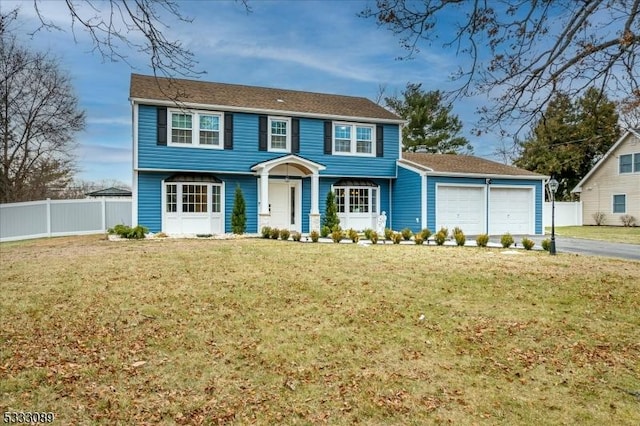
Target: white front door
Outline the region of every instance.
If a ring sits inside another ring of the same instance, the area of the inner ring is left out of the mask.
[[[300,196],[301,188],[300,181],[297,180],[288,182],[284,181],[273,180],[269,182],[269,193],[270,227],[274,228],[301,231],[301,223],[300,219],[301,213]]]

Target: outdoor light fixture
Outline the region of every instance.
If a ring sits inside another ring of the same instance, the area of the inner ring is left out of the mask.
[[[559,186],[559,182],[552,177],[547,183],[550,192],[552,204],[552,212],[551,240],[550,247],[549,251],[550,255],[556,255],[555,232],[555,194]]]

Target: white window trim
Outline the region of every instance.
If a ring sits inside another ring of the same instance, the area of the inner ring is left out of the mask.
[[[332,127],[332,155],[368,157],[376,157],[376,147],[377,143],[376,130],[376,125],[360,123],[334,121]],[[335,147],[336,143],[335,132],[336,126],[350,126],[352,130],[351,133],[351,137],[350,152],[336,151]],[[370,128],[372,137],[371,144],[371,153],[363,153],[357,152],[357,127]]]
[[[627,194],[625,193],[613,193],[611,197],[611,210],[612,214],[626,214],[627,210]],[[617,196],[624,196],[624,211],[622,212],[616,212],[614,211],[615,207],[615,197]]]
[[[215,111],[193,110],[167,109],[167,146],[174,147],[190,148],[211,149],[224,150],[224,113]],[[192,144],[174,143],[172,141],[172,113],[183,114],[190,114],[192,117]],[[199,144],[200,129],[200,115],[219,116],[219,145]]]
[[[291,118],[288,117],[270,116],[269,115],[267,124],[268,128],[268,134],[267,145],[268,152],[291,153],[291,135],[292,131],[291,124]],[[271,127],[273,121],[282,121],[287,123],[286,145],[286,149],[278,148],[272,148],[272,125]]]
[[[353,215],[368,215],[377,216],[380,211],[380,186],[332,186],[332,190],[335,194],[337,189],[343,189],[345,192],[345,200],[344,204],[345,210],[344,212],[338,212],[338,214]],[[369,207],[369,212],[350,212],[349,191],[353,189],[368,189]],[[376,195],[374,200],[371,193],[372,188],[376,190]],[[373,212],[374,205],[376,212]],[[337,199],[336,202],[337,205]]]

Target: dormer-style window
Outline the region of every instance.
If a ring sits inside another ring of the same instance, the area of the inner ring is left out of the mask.
[[[269,117],[269,134],[268,139],[269,143],[268,150],[276,152],[291,152],[291,118]]]
[[[183,146],[207,148],[223,149],[222,141],[223,127],[223,114],[211,112],[196,112],[176,110],[169,110],[169,122],[167,127],[169,146]]]
[[[362,124],[338,122],[333,122],[333,154],[342,155],[374,156],[376,155],[374,142],[375,126]]]

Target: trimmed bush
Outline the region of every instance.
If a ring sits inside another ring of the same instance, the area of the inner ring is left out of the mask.
[[[466,238],[463,232],[460,228],[455,228],[454,231],[454,238],[456,242],[457,246],[464,246],[466,241]]]
[[[353,243],[357,243],[359,240],[359,236],[358,232],[351,228],[351,229],[348,230],[347,234]]]
[[[449,232],[447,227],[441,227],[441,229],[437,232],[439,232],[445,235],[445,239],[449,236]]]
[[[416,245],[423,245],[424,240],[420,233],[416,233],[414,237],[414,241]]]
[[[541,242],[541,246],[545,251],[549,251],[551,246],[551,240],[549,239],[545,239]]]
[[[317,243],[319,239],[320,235],[318,231],[314,230],[313,229],[309,235],[313,243]]]
[[[334,243],[340,243],[342,239],[346,238],[345,237],[345,234],[343,230],[338,226],[334,228],[330,235]]]
[[[432,234],[431,230],[427,228],[423,228],[420,232],[420,234],[423,240],[425,241],[429,239],[429,238]]]
[[[395,232],[391,234],[391,239],[394,245],[395,244],[400,244],[401,241],[403,237],[401,233],[397,233]]]
[[[322,236],[324,238],[328,237],[331,232],[331,228],[330,228],[327,226],[322,226],[320,232],[320,236]]]
[[[133,228],[123,224],[119,224],[111,228],[106,231],[110,234],[114,234],[118,235],[122,238],[129,239],[144,239],[146,234],[149,232],[147,228],[141,225],[137,225],[137,226]]]
[[[502,235],[501,240],[501,244],[503,248],[508,248],[512,245],[514,244],[514,240],[511,234],[509,233],[505,233],[507,234]]]
[[[391,240],[394,232],[393,230],[389,228],[385,228],[384,233],[385,240]]]
[[[401,232],[402,238],[406,241],[410,240],[413,235],[413,233],[410,228],[405,228],[401,230]]]
[[[277,228],[273,228],[271,229],[271,233],[270,235],[271,239],[277,240],[279,238],[280,234],[280,230]]]
[[[434,240],[438,246],[443,246],[447,238],[447,234],[446,234],[441,230],[434,235]]]
[[[261,233],[263,238],[267,239],[271,237],[271,228],[267,226],[266,226],[261,229]]]
[[[530,239],[526,237],[525,236],[522,240],[522,244],[525,249],[526,250],[530,250],[534,247],[535,243],[535,242]]]
[[[291,233],[290,230],[286,229],[282,229],[281,231],[280,229],[280,238],[285,241],[289,239]]]
[[[372,229],[368,228],[367,228],[363,231],[365,239],[370,240],[371,238],[371,234],[373,231]]]
[[[301,240],[301,233],[295,231],[291,233],[291,237],[293,241],[298,242]]]
[[[379,237],[377,232],[376,231],[372,231],[370,234],[369,239],[370,240],[372,244],[377,244]]]
[[[489,235],[487,234],[479,234],[476,239],[476,243],[478,247],[487,247],[489,240]]]

